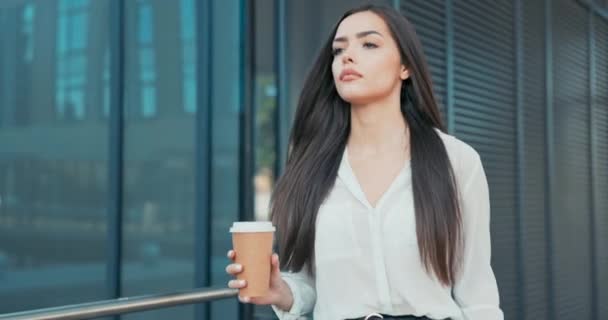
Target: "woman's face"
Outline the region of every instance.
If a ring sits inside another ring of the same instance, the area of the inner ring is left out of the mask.
[[[337,90],[342,99],[352,104],[365,104],[381,100],[393,94],[398,94],[401,88],[401,82],[409,76],[408,72],[402,64],[398,47],[383,19],[371,11],[366,11],[353,14],[344,19],[339,25],[333,43],[332,50],[333,54],[332,73]]]

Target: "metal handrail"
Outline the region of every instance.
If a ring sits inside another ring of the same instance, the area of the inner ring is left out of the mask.
[[[79,304],[57,307],[0,315],[0,320],[74,320],[87,319],[115,315],[162,308],[188,304],[194,304],[214,300],[230,298],[238,296],[238,289],[205,288],[205,289],[186,290],[173,293],[137,296]]]

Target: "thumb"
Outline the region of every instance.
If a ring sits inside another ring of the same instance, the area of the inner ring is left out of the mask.
[[[272,265],[271,274],[274,276],[280,274],[280,263],[278,255],[276,253],[272,255],[271,260],[271,267]]]

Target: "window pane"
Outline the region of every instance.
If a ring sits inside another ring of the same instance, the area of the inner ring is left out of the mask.
[[[257,36],[255,46],[254,100],[256,113],[255,118],[255,174],[254,178],[255,196],[255,220],[269,220],[268,208],[274,182],[274,173],[276,162],[275,123],[277,99],[275,60],[276,47],[275,42],[275,3],[271,1],[256,2],[255,32]]]
[[[239,216],[239,163],[239,152],[241,145],[239,137],[241,106],[243,102],[240,95],[242,83],[242,76],[240,64],[242,55],[240,47],[240,20],[239,15],[241,0],[215,0],[212,5],[213,9],[213,16],[222,18],[213,20],[212,67],[212,118],[213,128],[211,180],[212,203],[212,232],[211,236],[212,242],[211,262],[212,268],[212,286],[225,286],[230,279],[225,271],[227,251],[232,248],[231,237],[228,231],[233,221],[237,221]],[[212,303],[210,319],[237,319],[238,304],[236,298]]]
[[[127,1],[126,6],[126,50],[125,57],[126,87],[125,97],[131,108],[125,123],[125,148],[122,287],[124,296],[170,292],[194,287],[194,259],[195,147],[195,119],[194,114],[184,112],[183,92],[188,85],[181,76],[183,44],[179,35],[181,16],[180,4],[176,1]],[[194,307],[189,305],[121,316],[127,320],[193,319]],[[195,33],[195,26],[191,23],[188,32]],[[194,13],[194,3],[187,10]]]
[[[67,54],[71,53],[69,32],[81,40],[81,48],[86,49],[89,43],[96,43],[99,49],[106,50],[109,14],[107,0],[83,1],[78,13],[61,9],[71,1],[38,0],[5,2],[0,8],[0,143],[2,147],[0,162],[0,313],[10,312],[106,299],[106,276],[108,172],[108,121],[90,122],[90,115],[102,107],[101,88],[87,85],[101,82],[102,73],[87,73],[87,68],[103,70],[103,60],[95,56],[88,56],[91,50],[81,50],[77,70],[68,72],[72,61],[65,55],[56,55],[60,48]],[[71,31],[65,25],[77,16],[81,17],[82,28]],[[74,126],[63,121],[61,115],[72,112],[73,119],[81,121],[82,125]],[[95,24],[100,27],[94,35],[85,31],[88,24]],[[80,80],[73,85],[71,76],[77,76]]]
[[[254,23],[255,41],[253,45],[255,61],[254,80],[254,108],[255,112],[254,119],[255,163],[254,182],[254,215],[256,220],[269,220],[269,203],[275,181],[276,157],[276,125],[277,100],[276,41],[276,1],[256,1],[254,10],[255,14]],[[255,306],[254,311],[254,319],[274,319],[274,313],[269,306]]]
[[[112,82],[117,79],[110,74],[109,21],[116,22],[109,15],[109,0],[39,0],[5,5],[0,8],[0,134],[0,252],[0,277],[10,281],[0,281],[0,312],[5,312],[107,299],[107,273],[108,158],[108,124]],[[124,93],[125,120],[124,135],[124,186],[121,291],[124,296],[158,293],[194,287],[195,260],[194,241],[195,166],[211,166],[210,238],[211,255],[205,257],[211,265],[211,285],[223,287],[230,278],[224,273],[226,251],[231,248],[230,224],[239,218],[241,149],[240,130],[242,111],[242,1],[213,0],[213,31],[211,47],[212,75],[211,107],[211,146],[195,144],[195,119],[197,108],[197,19],[201,16],[195,0],[166,1],[160,0],[125,1],[125,11]],[[123,316],[124,319],[192,319],[194,306],[185,306]],[[237,319],[238,305],[235,298],[211,303],[212,319]],[[195,149],[211,147],[211,157],[195,165]]]

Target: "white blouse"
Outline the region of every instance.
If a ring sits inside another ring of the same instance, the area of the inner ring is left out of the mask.
[[[479,155],[472,147],[452,136],[437,130],[444,143],[455,173],[463,216],[463,227],[465,246],[463,271],[453,287],[446,287],[424,270],[418,252],[410,165],[408,161],[374,208],[369,204],[349,164],[347,152],[344,153],[335,184],[328,197],[320,207],[316,222],[315,257],[315,278],[311,278],[304,269],[298,273],[282,272],[283,277],[295,297],[290,311],[284,311],[272,306],[280,320],[305,319],[304,315],[312,311],[315,320],[331,320],[361,317],[373,313],[424,316],[434,319],[473,320],[501,320],[505,317],[499,306],[499,296],[496,280],[490,264],[491,253],[490,232],[490,211],[488,185]]]

